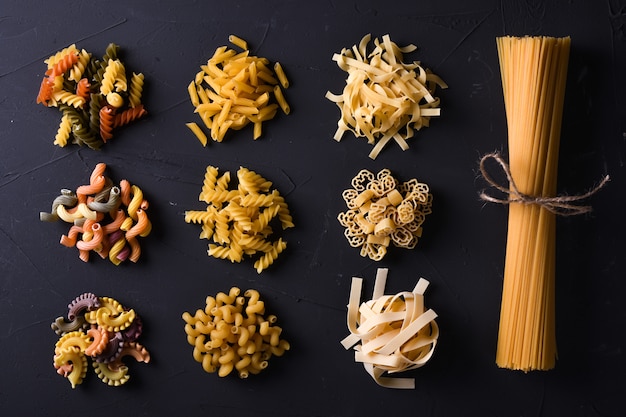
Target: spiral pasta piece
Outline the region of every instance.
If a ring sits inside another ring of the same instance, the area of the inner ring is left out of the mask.
[[[99,113],[99,131],[101,139],[105,142],[113,137],[113,133],[115,114],[115,109],[109,105],[105,105],[100,108]]]
[[[253,265],[259,274],[271,265],[287,245],[281,238],[275,241],[269,240],[273,232],[271,223],[277,218],[283,230],[294,226],[287,204],[278,191],[271,189],[272,183],[255,172],[243,167],[237,171],[238,184],[235,189],[229,189],[231,176],[227,170],[221,177],[217,168],[208,165],[205,174],[202,189],[198,199],[208,204],[206,210],[190,210],[185,212],[185,222],[202,225],[201,239],[210,239],[214,243],[209,243],[207,254],[218,259],[227,259],[238,264],[247,256],[255,256],[258,252],[260,256]]]
[[[132,75],[129,90],[129,105],[132,109],[141,105],[141,99],[143,91],[144,81],[144,74],[138,74],[133,72]]]
[[[126,125],[134,121],[147,115],[147,112],[142,104],[138,104],[133,107],[128,108],[116,114],[113,121],[113,126],[116,128],[121,126]]]

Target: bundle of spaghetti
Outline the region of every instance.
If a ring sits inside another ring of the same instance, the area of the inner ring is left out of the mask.
[[[217,48],[212,56],[196,75],[188,86],[188,93],[197,113],[206,128],[210,130],[210,136],[213,141],[221,142],[229,130],[240,130],[252,122],[253,126],[253,139],[258,139],[262,132],[262,123],[274,118],[280,108],[284,114],[290,114],[290,109],[282,89],[288,88],[289,82],[280,63],[276,62],[272,70],[269,59],[251,55],[246,42],[237,36],[232,35],[228,38],[232,44],[240,48],[241,52],[223,46]],[[186,124],[205,147],[207,143],[207,136],[196,122]]]
[[[497,42],[508,128],[508,139],[511,182],[524,195],[539,197],[556,197],[557,168],[563,105],[569,56],[570,38],[536,37],[506,37],[497,38]],[[553,369],[556,359],[555,310],[555,259],[556,225],[555,213],[540,204],[530,204],[510,201],[503,287],[496,362],[499,367],[524,371]]]
[[[239,263],[244,259],[244,255],[250,256],[261,255],[255,260],[254,267],[259,273],[270,267],[287,246],[286,242],[280,237],[276,240],[272,240],[274,232],[272,223],[278,223],[283,230],[294,227],[292,218],[285,200],[276,189],[271,189],[272,183],[255,172],[241,166],[237,173],[238,184],[232,189],[228,189],[231,177],[228,171],[218,177],[219,173],[217,167],[207,166],[199,199],[209,204],[205,210],[189,210],[185,212],[185,222],[202,225],[201,239],[212,239],[213,243],[208,244],[208,255],[215,258],[224,259]]]
[[[37,103],[50,107],[56,107],[63,112],[63,120],[58,129],[54,144],[63,147],[71,143],[88,146],[93,149],[99,149],[105,142],[113,137],[113,130],[138,119],[148,114],[141,102],[143,92],[144,78],[143,74],[131,73],[130,81],[127,81],[126,68],[119,58],[119,46],[111,43],[106,49],[105,55],[99,60],[83,49],[79,51],[74,44],[63,49],[46,60],[47,68],[36,99]]]
[[[142,252],[137,237],[148,237],[153,227],[147,215],[148,203],[144,198],[142,190],[126,180],[121,180],[119,185],[115,185],[111,179],[105,175],[106,164],[99,162],[91,173],[89,183],[79,186],[74,193],[67,189],[61,190],[61,194],[53,200],[51,213],[40,212],[40,220],[52,222],[59,219],[72,224],[66,236],[62,235],[60,242],[65,247],[76,247],[79,251],[79,258],[85,262],[89,262],[90,254],[94,252],[104,259],[108,258],[113,264],[118,265],[126,260],[137,263]]]

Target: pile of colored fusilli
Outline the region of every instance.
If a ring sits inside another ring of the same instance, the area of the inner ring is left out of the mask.
[[[113,129],[131,122],[148,114],[141,102],[144,84],[144,75],[133,73],[129,76],[124,65],[119,58],[119,46],[111,42],[101,60],[95,58],[84,49],[78,50],[74,44],[65,48],[46,60],[47,70],[43,78],[37,98],[37,103],[52,107],[57,107],[63,114],[54,142],[57,146],[64,147],[69,143],[84,144],[93,149],[99,149],[105,142],[113,137]]]

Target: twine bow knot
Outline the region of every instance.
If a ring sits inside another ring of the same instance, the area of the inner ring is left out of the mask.
[[[480,170],[483,177],[492,187],[505,194],[508,198],[498,198],[488,194],[484,189],[479,195],[482,200],[495,203],[502,204],[519,203],[528,205],[533,204],[538,205],[557,215],[568,216],[588,213],[592,211],[592,207],[588,205],[578,205],[579,202],[593,195],[606,185],[610,179],[607,174],[600,182],[600,183],[583,194],[572,196],[560,196],[552,197],[534,196],[523,193],[519,190],[511,174],[509,166],[498,152],[493,152],[483,156],[480,161]],[[486,162],[491,159],[495,160],[499,164],[506,176],[509,183],[509,187],[502,186],[489,175],[485,167]]]

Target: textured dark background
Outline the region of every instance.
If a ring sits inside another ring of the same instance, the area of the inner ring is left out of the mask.
[[[5,416],[135,415],[332,416],[378,415],[465,416],[622,416],[626,414],[626,313],[624,191],[626,91],[625,1],[599,1],[337,1],[77,1],[4,1],[0,9],[0,318],[0,408]],[[557,275],[557,331],[559,358],[556,370],[526,374],[498,369],[494,363],[506,232],[506,208],[480,203],[476,194],[485,185],[477,176],[477,160],[486,152],[506,149],[506,123],[494,37],[506,34],[572,36],[559,172],[559,192],[573,194],[587,190],[607,172],[613,181],[591,200],[593,214],[558,220]],[[391,145],[373,162],[366,141],[347,135],[340,144],[332,140],[339,112],[324,96],[326,91],[340,92],[346,77],[331,59],[332,54],[353,45],[369,32],[379,37],[387,33],[400,45],[415,43],[420,49],[406,58],[423,62],[451,86],[441,93],[443,115],[411,140],[408,152]],[[123,129],[99,152],[73,146],[62,149],[52,144],[61,113],[34,103],[47,57],[72,43],[100,56],[109,42],[119,43],[127,68],[145,73],[147,118]],[[346,335],[345,314],[351,275],[364,277],[368,296],[378,267],[389,267],[388,293],[411,289],[421,275],[431,281],[425,302],[438,313],[441,335],[435,355],[426,366],[409,374],[416,379],[416,390],[396,391],[379,387],[338,343]],[[261,173],[285,195],[297,227],[284,234],[289,246],[274,266],[259,276],[250,263],[234,264],[207,257],[198,226],[183,222],[184,210],[205,208],[196,200],[207,164],[233,171],[242,165]],[[234,134],[222,143],[202,148],[183,123],[196,119],[185,88],[198,69],[232,32],[248,40],[253,53],[282,63],[293,85],[286,92],[293,113],[266,124],[263,138],[254,142],[249,129]],[[98,258],[83,264],[76,251],[57,244],[66,224],[39,223],[38,212],[47,210],[60,189],[83,185],[97,162],[107,162],[112,179],[126,178],[142,188],[149,203],[154,232],[140,242],[144,253],[139,263],[116,266]],[[146,322],[143,342],[154,358],[149,365],[130,363],[131,382],[121,388],[107,387],[91,372],[75,391],[51,366],[56,337],[49,325],[73,298],[85,291],[111,296],[136,309]],[[276,314],[293,349],[282,358],[274,358],[265,372],[245,380],[205,373],[193,359],[183,331],[182,312],[204,307],[205,296],[235,286],[260,290],[269,311]],[[394,249],[377,265],[347,245],[335,216],[344,209],[341,192],[362,167],[375,171],[389,167],[400,181],[416,178],[431,185],[435,210],[426,220],[423,239],[414,251]]]

